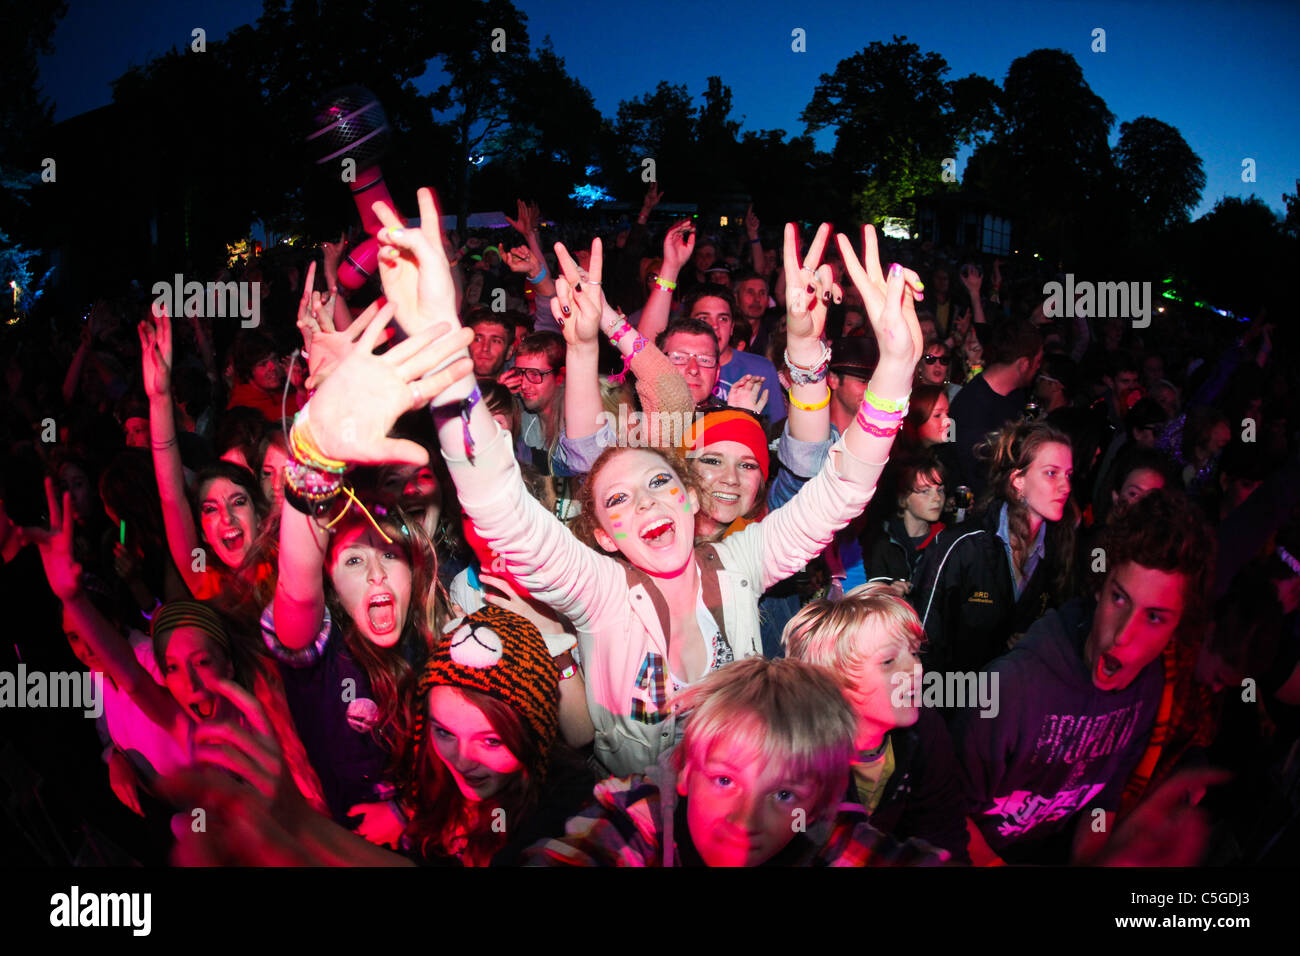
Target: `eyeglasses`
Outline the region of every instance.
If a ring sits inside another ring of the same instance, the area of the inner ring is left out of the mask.
[[[546,375],[554,374],[554,369],[539,369],[527,367],[520,367],[516,366],[515,370],[522,374],[527,381],[534,384],[540,383]]]
[[[707,355],[674,351],[667,353],[667,357],[674,366],[686,366],[693,359],[700,368],[715,368],[719,362],[716,355]]]
[[[925,364],[930,365],[941,363],[946,365],[950,363],[950,357],[946,355],[941,355],[925,354],[923,357]]]

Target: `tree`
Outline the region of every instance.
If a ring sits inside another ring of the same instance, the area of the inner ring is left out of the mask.
[[[811,100],[801,116],[809,134],[834,126],[836,141],[832,156],[859,190],[859,215],[872,220],[887,215],[907,215],[909,196],[942,187],[943,160],[954,157],[957,143],[981,125],[980,111],[974,107],[979,91],[969,77],[962,87],[964,115],[958,116],[953,100],[953,88],[943,79],[949,69],[944,57],[932,52],[922,53],[917,45],[897,35],[888,45],[875,41],[855,55],[840,61],[832,74],[823,74]]]
[[[1066,258],[1105,245],[1105,237],[1114,224],[1116,184],[1107,136],[1115,118],[1102,99],[1090,89],[1075,58],[1062,50],[1041,49],[1013,61],[1002,84],[1001,122],[994,138],[971,159],[977,177],[993,195],[1016,210],[1018,240],[1046,253],[1050,259]]]
[[[1161,230],[1188,219],[1191,211],[1199,202],[1206,180],[1201,159],[1191,149],[1176,128],[1150,117],[1143,116],[1120,125],[1120,137],[1114,153],[1121,184],[1134,204],[1140,225],[1152,225]]]
[[[1236,312],[1252,315],[1263,305],[1274,315],[1285,315],[1292,299],[1287,282],[1243,282],[1240,275],[1278,276],[1289,274],[1297,254],[1297,241],[1284,235],[1282,223],[1277,214],[1258,196],[1245,197],[1221,197],[1211,211],[1194,222],[1179,227],[1174,235],[1180,287],[1186,288],[1194,297]],[[1232,265],[1239,260],[1243,260],[1239,268]]]
[[[506,210],[513,210],[513,199],[526,196],[539,201],[544,211],[558,212],[571,206],[570,194],[577,184],[609,185],[606,166],[616,170],[619,162],[611,155],[606,141],[611,134],[588,89],[567,73],[563,59],[555,55],[549,35],[538,52],[521,65],[522,72],[505,105],[508,122],[483,148],[488,160],[476,170],[470,184],[475,195]]]
[[[1286,214],[1284,224],[1284,230],[1290,238],[1300,239],[1300,180],[1296,180],[1296,195],[1283,193],[1283,198],[1286,209]]]
[[[695,136],[694,109],[691,96],[685,84],[673,85],[661,80],[655,90],[619,104],[615,125],[617,137],[623,149],[623,167],[631,173],[624,178],[620,191],[630,197],[644,192],[645,186],[642,177],[646,159],[653,160],[656,181],[666,184],[680,200],[695,193],[698,187],[697,167],[693,160]]]

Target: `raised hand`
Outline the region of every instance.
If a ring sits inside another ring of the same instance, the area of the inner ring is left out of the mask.
[[[417,230],[405,227],[394,211],[384,203],[376,202],[372,209],[385,226],[377,236],[381,246],[379,257],[380,276],[386,296],[395,307],[397,320],[408,335],[441,323],[448,323],[454,328],[457,324],[455,293],[440,230],[440,216],[432,190],[423,187],[417,193],[422,226]]]
[[[49,518],[49,529],[30,527],[24,529],[25,538],[36,543],[51,589],[57,598],[65,602],[77,595],[80,589],[82,570],[74,555],[73,532],[75,523],[71,501],[71,493],[63,493],[61,505],[56,496],[53,480],[47,477],[44,482]]]
[[[353,832],[376,845],[397,848],[408,821],[402,814],[396,802],[386,801],[357,804],[350,808],[348,814],[349,818],[360,818]]]
[[[296,789],[265,711],[256,698],[232,681],[216,680],[206,684],[208,688],[222,695],[238,709],[244,719],[240,722],[221,720],[200,722],[193,732],[194,762],[223,768],[254,787],[262,796],[270,800],[283,799]]]
[[[512,227],[527,239],[532,233],[536,232],[540,223],[540,206],[535,202],[526,203],[521,198],[517,203],[517,218],[512,220],[509,216],[505,217]]]
[[[153,310],[153,322],[146,320],[140,323],[138,331],[142,352],[142,363],[144,384],[147,396],[151,399],[170,397],[170,383],[172,360],[172,332],[170,319],[164,307],[156,306]]]
[[[727,404],[732,407],[745,409],[760,415],[768,400],[769,393],[765,386],[765,379],[759,375],[744,375],[731,386],[728,393]]]
[[[343,257],[347,246],[346,236],[342,233],[336,242],[321,242],[323,263],[325,274],[328,279],[337,275],[337,268]],[[312,286],[309,281],[306,286]]]
[[[640,214],[639,220],[643,222],[647,219],[653,210],[661,201],[663,197],[663,193],[658,188],[657,182],[651,182],[646,192]]]
[[[798,231],[794,223],[787,223],[784,236],[784,261],[788,339],[816,340],[821,338],[827,317],[827,307],[830,301],[841,302],[843,298],[842,288],[834,282],[834,272],[829,265],[821,263],[830,234],[830,225],[824,222],[817,231],[801,266],[798,251]]]
[[[745,215],[744,224],[748,238],[752,240],[758,238],[760,227],[760,221],[753,211],[752,203],[750,204]]]
[[[304,331],[304,339],[307,343],[308,356],[307,363],[308,377],[305,384],[308,390],[316,390],[331,373],[357,345],[366,329],[379,314],[387,301],[381,296],[358,316],[346,330],[336,331],[329,315],[320,315],[320,324],[312,326],[315,330],[308,339],[308,332]],[[383,340],[391,338],[395,330],[389,328],[384,330]]]
[[[860,261],[848,237],[841,233],[836,236],[841,255],[850,276],[861,294],[880,349],[882,362],[887,360],[899,366],[906,364],[909,378],[922,353],[923,342],[914,302],[922,298],[923,285],[916,273],[897,264],[891,266],[890,275],[899,274],[903,281],[899,299],[895,302],[889,295],[889,282],[880,264],[877,237],[873,226],[868,224],[863,226],[864,254]]]
[[[506,578],[480,571],[479,580],[484,585],[483,594],[485,602],[512,612],[532,622],[542,634],[560,634],[565,632],[563,623],[557,614],[547,606],[528,597],[519,595]],[[494,593],[487,588],[493,588],[501,594]]]
[[[968,264],[962,267],[960,274],[961,280],[966,287],[972,299],[978,299],[982,285],[983,276],[979,267],[973,264]]]
[[[553,315],[563,328],[566,342],[570,345],[598,342],[602,318],[610,309],[605,299],[601,283],[603,263],[603,248],[600,238],[595,238],[592,243],[588,270],[582,270],[561,242],[554,245],[562,275],[556,277],[556,294],[552,302]]]
[[[327,457],[360,464],[403,463],[422,465],[428,462],[427,450],[415,442],[386,437],[400,415],[428,404],[434,396],[463,379],[472,377],[473,363],[467,356],[459,358],[442,371],[428,375],[468,346],[474,334],[453,321],[427,326],[381,356],[373,354],[394,311],[390,301],[371,319],[355,346],[321,386],[309,402],[310,432],[320,451]],[[435,250],[442,257],[440,241]]]
[[[539,263],[529,247],[525,245],[515,247],[507,251],[503,244],[497,247],[502,259],[512,272],[522,274],[530,278],[537,275],[542,271],[543,265]]]
[[[675,277],[691,258],[695,247],[695,232],[691,220],[683,219],[672,226],[665,235],[663,246],[663,262],[662,271]]]
[[[298,306],[296,323],[303,338],[305,350],[310,354],[315,336],[324,330],[333,331],[334,296],[328,293],[323,295],[314,290],[316,264],[313,260],[308,266],[302,295]]]

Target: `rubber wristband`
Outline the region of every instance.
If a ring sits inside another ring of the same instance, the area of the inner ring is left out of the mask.
[[[661,289],[670,293],[676,290],[677,284],[674,280],[670,280],[659,277],[654,280],[655,285]]]
[[[793,390],[787,392],[789,403],[797,409],[805,411],[818,411],[825,408],[829,405],[831,398],[831,391],[828,385],[825,397],[821,400],[813,404],[807,404],[800,401],[793,396]]]
[[[526,277],[527,280],[530,284],[537,285],[544,281],[548,278],[549,274],[548,269],[544,263],[542,270],[536,278]]]
[[[892,400],[884,399],[876,395],[869,388],[864,391],[864,401],[880,411],[887,412],[901,412],[905,415],[908,409],[910,395],[898,400]]]

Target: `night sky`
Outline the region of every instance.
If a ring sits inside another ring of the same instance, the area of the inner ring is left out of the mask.
[[[569,71],[592,91],[598,108],[612,118],[620,101],[651,90],[661,80],[684,84],[699,97],[709,75],[718,75],[734,90],[733,113],[749,129],[778,128],[802,134],[798,116],[811,97],[819,76],[875,39],[887,43],[895,33],[947,59],[951,79],[977,72],[1000,84],[1012,60],[1037,48],[1063,48],[1078,60],[1088,82],[1116,116],[1112,144],[1122,122],[1147,114],[1177,127],[1203,162],[1208,183],[1194,217],[1208,211],[1220,196],[1257,194],[1279,213],[1300,172],[1300,127],[1295,100],[1300,84],[1300,5],[1286,0],[1239,0],[1235,2],[1052,2],[1048,0],[993,0],[886,5],[826,0],[728,0],[724,3],[514,0],[527,15],[534,46],[548,33]],[[60,120],[111,102],[110,82],[127,68],[171,47],[187,47],[193,27],[202,26],[212,41],[260,14],[261,0],[70,0],[69,12],[55,31],[55,54],[41,59],[41,80]],[[1105,28],[1107,53],[1091,53],[1092,30]],[[791,30],[805,29],[807,53],[791,52]],[[1256,160],[1256,183],[1241,182],[1242,159]],[[818,144],[829,149],[833,134],[823,132]],[[431,0],[431,17],[445,0]]]

